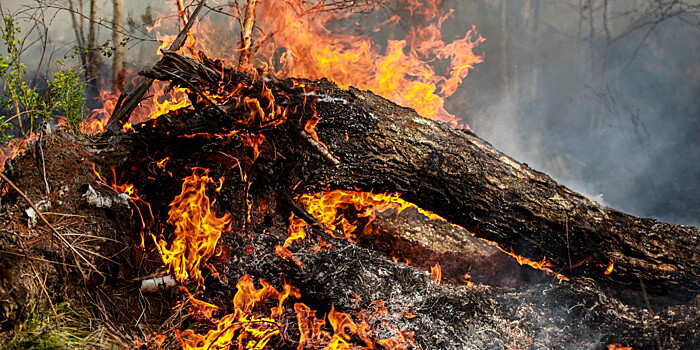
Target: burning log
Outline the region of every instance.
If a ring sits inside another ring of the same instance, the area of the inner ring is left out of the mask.
[[[188,89],[194,107],[170,113],[135,127],[133,132],[122,134],[110,155],[94,161],[132,172],[131,181],[144,198],[175,198],[172,203],[151,202],[156,218],[167,211],[174,238],[151,232],[159,253],[179,283],[207,284],[207,290],[232,290],[229,277],[239,279],[237,294],[248,290],[263,302],[268,297],[276,307],[250,317],[254,304],[240,304],[251,296],[233,296],[234,310],[203,335],[187,329],[179,335],[182,344],[207,344],[208,340],[224,343],[221,333],[234,338],[254,326],[265,335],[254,342],[282,348],[318,347],[333,342],[362,342],[372,349],[394,341],[404,345],[386,348],[458,349],[468,343],[478,348],[499,347],[594,347],[614,342],[644,347],[698,343],[691,330],[699,324],[697,318],[682,318],[698,309],[694,298],[698,288],[698,229],[630,216],[600,205],[562,186],[545,175],[498,152],[472,132],[422,118],[410,109],[400,107],[367,91],[340,88],[328,81],[258,77],[223,67],[221,63],[202,56],[199,61],[166,51],[162,60],[143,75]],[[529,285],[525,283],[493,283],[482,277],[477,288],[435,284],[424,270],[432,265],[436,275],[453,284],[484,265],[506,266],[490,256],[502,255],[550,273],[566,282]],[[387,226],[381,212],[403,212],[401,219],[422,230],[396,235],[378,232],[371,223]],[[295,299],[296,331],[283,328],[293,317],[283,303],[286,298]],[[451,228],[438,233],[419,222],[429,217]],[[326,312],[334,333],[316,320],[316,309]],[[335,312],[335,307],[365,322],[362,326],[337,321],[352,316]],[[441,272],[435,256],[453,263]],[[209,304],[199,310],[209,320],[214,307]],[[488,264],[460,257],[467,255],[486,257]],[[393,262],[391,258],[407,260],[423,270]],[[206,295],[225,305],[225,298],[214,292]],[[374,307],[382,319],[361,313]],[[487,241],[470,244],[473,235]],[[661,304],[670,297],[679,306]],[[536,320],[525,323],[529,311]],[[286,341],[287,337],[298,339],[295,345]],[[258,290],[250,275],[263,286]],[[630,306],[618,300],[627,296]],[[647,298],[646,308],[638,301]],[[371,304],[382,299],[386,305]]]
[[[164,58],[144,75],[158,79],[166,79],[184,87],[195,87],[198,95],[221,93],[221,86],[240,93],[241,86],[249,87],[247,93],[271,89],[275,101],[286,109],[302,108],[297,121],[264,130],[264,121],[236,119],[242,112],[253,114],[231,103],[214,104],[179,118],[163,117],[143,129],[156,127],[183,135],[199,133],[222,134],[222,130],[241,128],[248,132],[257,132],[268,140],[253,172],[272,175],[278,186],[283,184],[290,194],[315,193],[329,189],[359,190],[377,193],[399,192],[403,198],[439,215],[452,224],[459,225],[478,237],[495,242],[505,251],[535,261],[545,261],[548,268],[571,278],[590,278],[602,284],[639,292],[641,279],[649,293],[689,298],[699,291],[700,231],[696,228],[662,223],[655,220],[634,217],[600,205],[560,185],[544,174],[516,161],[495,149],[472,132],[422,118],[412,110],[400,107],[366,91],[340,89],[330,82],[297,80],[272,81],[256,80],[232,69],[222,69],[219,63],[204,59],[205,64],[167,51]],[[312,121],[317,122],[314,132],[323,148],[299,146],[302,133]],[[329,157],[339,157],[339,164],[333,161]]]

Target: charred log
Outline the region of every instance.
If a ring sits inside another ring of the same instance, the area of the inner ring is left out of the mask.
[[[697,228],[662,223],[655,220],[635,217],[600,205],[557,183],[547,176],[503,154],[469,130],[456,129],[449,125],[420,117],[413,110],[401,107],[371,93],[352,88],[344,90],[327,81],[282,80],[251,77],[204,58],[202,63],[167,51],[163,60],[145,75],[198,91],[201,95],[245,92],[246,96],[259,97],[262,110],[269,109],[274,102],[288,113],[285,121],[255,120],[239,101],[216,103],[210,100],[198,110],[162,117],[140,128],[144,140],[168,139],[195,135],[219,135],[219,144],[240,144],[244,133],[255,133],[266,137],[255,165],[249,164],[244,170],[261,185],[272,185],[294,194],[319,192],[331,188],[380,192],[400,192],[406,200],[437,214],[477,236],[497,243],[503,250],[535,260],[549,259],[552,269],[572,278],[587,278],[620,290],[688,298],[696,294],[699,288],[700,232]],[[306,142],[302,132],[315,122],[320,144],[327,145],[326,152]],[[275,101],[263,99],[264,89],[270,89]],[[236,128],[240,132],[225,139],[221,135]],[[182,149],[182,157],[194,155],[191,150]],[[329,157],[337,158],[341,161],[336,165]]]

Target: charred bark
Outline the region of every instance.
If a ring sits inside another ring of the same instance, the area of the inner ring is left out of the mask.
[[[504,250],[538,261],[546,258],[552,265],[551,269],[573,278],[588,278],[621,291],[673,296],[684,299],[694,296],[699,288],[700,232],[697,228],[667,224],[651,219],[635,217],[598,204],[554,181],[549,177],[503,154],[469,130],[456,129],[449,125],[420,117],[413,110],[401,107],[371,93],[352,88],[344,90],[327,81],[257,79],[233,70],[220,68],[222,64],[204,59],[205,64],[167,52],[164,59],[144,75],[193,89],[200,95],[245,87],[245,94],[259,97],[264,86],[272,90],[276,102],[289,110],[286,122],[266,128],[261,121],[244,121],[250,112],[234,103],[200,105],[201,109],[185,116],[160,118],[141,130],[150,133],[168,129],[168,136],[198,133],[220,133],[224,130],[237,129],[264,134],[267,138],[255,167],[249,168],[251,179],[257,174],[268,181],[275,181],[294,194],[318,192],[327,188],[402,193],[404,198],[483,238],[497,243]],[[306,141],[302,132],[312,118],[321,118],[315,129],[328,150],[324,151]],[[340,165],[333,165],[330,157],[340,159]]]

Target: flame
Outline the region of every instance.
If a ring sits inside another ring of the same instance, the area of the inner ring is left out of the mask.
[[[386,194],[356,191],[336,190],[314,194],[305,194],[300,197],[300,201],[306,206],[306,210],[327,228],[333,231],[339,230],[343,232],[345,238],[355,241],[357,237],[356,231],[357,227],[357,221],[351,222],[342,212],[352,207],[356,210],[358,219],[366,218],[370,221],[364,226],[363,233],[367,234],[371,232],[370,223],[376,218],[376,213],[394,209],[397,214],[407,209],[411,208],[432,219],[443,219],[438,215],[422,209],[415,205],[400,198],[399,194],[393,193]]]
[[[270,340],[280,333],[280,326],[277,321],[284,313],[285,309],[283,305],[288,296],[299,297],[298,290],[290,285],[285,285],[281,293],[267,282],[260,280],[261,288],[256,288],[250,275],[244,275],[237,284],[237,291],[233,299],[233,311],[220,319],[215,328],[210,330],[205,334],[197,334],[191,329],[176,333],[183,349],[190,350],[219,349],[227,349],[234,343],[238,344],[238,349],[264,349]],[[260,304],[269,299],[277,300],[277,305],[265,312],[260,311]]]
[[[614,266],[614,262],[612,261],[610,261],[605,271],[604,272],[605,275],[609,275],[613,272]]]
[[[631,347],[623,346],[622,344],[616,343],[618,344],[611,344],[607,346],[607,350],[633,350],[633,348]]]
[[[552,274],[558,279],[566,281],[569,281],[570,279],[562,274],[556,273],[551,269],[554,265],[544,257],[539,262],[531,260],[525,257],[515,254],[512,248],[508,251],[501,249],[501,251],[514,258],[521,265],[526,265],[536,269],[544,271],[548,274]]]
[[[0,172],[4,171],[5,163],[9,160],[22,155],[26,152],[26,148],[29,142],[33,141],[38,139],[38,134],[34,133],[28,139],[20,138],[12,139],[5,146],[0,145]]]
[[[197,282],[200,287],[204,281],[201,273],[201,265],[214,254],[216,245],[222,233],[230,229],[231,215],[227,213],[220,217],[211,209],[215,201],[209,199],[206,193],[207,184],[214,184],[218,183],[208,176],[209,169],[195,168],[191,176],[184,178],[181,194],[176,197],[170,205],[168,224],[174,225],[174,239],[168,249],[168,243],[163,240],[157,241],[157,246],[164,264],[170,268],[178,281],[183,282],[190,278]],[[152,236],[155,242],[156,237]]]
[[[441,265],[436,263],[435,265],[431,267],[430,272],[430,276],[431,280],[438,284],[441,283],[442,277],[442,270]]]
[[[294,309],[297,314],[297,321],[300,334],[299,344],[297,349],[301,350],[310,348],[334,350],[349,349],[363,349],[367,350],[380,348],[385,349],[409,349],[413,343],[413,333],[406,331],[399,331],[392,328],[381,320],[388,312],[381,301],[376,301],[371,310],[365,310],[355,315],[358,321],[354,321],[352,315],[346,313],[338,312],[333,305],[327,316],[328,323],[332,329],[332,333],[325,330],[326,320],[317,318],[316,311],[301,303],[294,304]],[[393,332],[394,336],[376,341],[377,330],[370,326],[375,320],[380,322],[385,329]],[[353,344],[352,339],[358,339],[364,342],[364,346],[359,347]]]
[[[368,89],[399,104],[412,108],[425,117],[456,123],[456,118],[444,109],[445,99],[453,94],[472,68],[483,60],[483,55],[475,55],[473,49],[485,40],[478,35],[473,27],[462,36],[450,42],[443,39],[441,29],[444,22],[452,16],[452,10],[442,14],[438,7],[440,0],[407,1],[405,5],[412,15],[423,17],[425,25],[409,27],[405,37],[399,40],[388,40],[384,48],[372,39],[370,33],[380,33],[385,28],[400,23],[400,17],[396,15],[361,34],[343,34],[329,28],[336,27],[339,19],[346,19],[359,8],[349,6],[339,11],[323,11],[324,4],[299,0],[260,2],[257,6],[256,29],[254,47],[258,49],[257,62],[266,71],[270,66],[279,68],[277,74],[283,77],[301,77],[311,79],[327,78],[346,88],[351,85],[361,89]],[[230,19],[219,20],[206,16],[194,24],[182,51],[195,58],[200,52],[210,57],[217,57],[234,67],[240,51],[236,40],[220,40],[222,33],[228,33],[231,38],[241,31]],[[172,5],[173,16],[161,15],[151,29],[162,43],[159,49],[168,47],[175,37],[172,33],[179,32],[183,10]],[[285,109],[267,101],[241,96],[238,105],[247,105],[251,118],[265,120],[284,119]],[[135,124],[146,119],[141,115],[129,121]],[[447,65],[440,74],[435,67],[439,65]],[[162,111],[171,110],[176,107],[164,106]],[[279,58],[278,62],[272,62],[273,57]],[[368,10],[366,5],[359,10]]]
[[[298,198],[304,204],[306,211],[322,224],[334,238],[343,238],[353,241],[357,240],[359,234],[370,234],[372,230],[371,223],[376,217],[377,213],[393,209],[397,214],[409,208],[413,209],[431,219],[445,221],[441,216],[423,209],[412,203],[404,200],[397,193],[377,194],[369,192],[338,190],[334,190],[312,194],[304,194]],[[541,261],[534,261],[516,254],[513,249],[505,250],[494,242],[484,241],[497,247],[504,253],[514,258],[521,265],[526,265],[553,275],[558,279],[568,281],[569,278],[552,270],[554,266],[545,256]],[[278,248],[278,254],[287,257],[291,257],[291,253],[288,249],[292,241],[304,238],[306,224],[303,220],[291,220],[288,232],[289,237],[282,248]],[[438,279],[437,268],[433,267],[430,275]],[[366,220],[360,233],[358,229],[360,219]],[[350,215],[347,211],[352,208],[357,212]],[[342,232],[342,237],[336,234]]]
[[[285,303],[290,296],[297,299],[301,297],[298,289],[286,283],[280,292],[263,279],[259,281],[260,288],[256,287],[250,275],[244,275],[237,284],[237,291],[233,299],[233,310],[218,321],[213,329],[208,330],[205,334],[197,334],[193,328],[182,331],[176,331],[176,335],[183,349],[192,350],[215,349],[228,349],[234,347],[241,349],[268,349],[270,341],[281,335],[282,319],[287,319]],[[300,336],[297,349],[315,348],[332,350],[349,349],[408,349],[413,342],[412,332],[395,330],[384,322],[389,312],[380,301],[376,301],[371,309],[353,315],[337,311],[333,305],[325,318],[317,319],[317,312],[303,303],[298,302],[293,304]],[[196,312],[211,320],[213,311],[221,309],[217,306],[198,300],[187,293],[190,304]],[[382,334],[393,333],[392,337],[376,340],[380,330],[369,325],[382,322]],[[365,344],[360,347],[356,346],[357,341]],[[275,305],[268,309],[264,305]],[[326,327],[326,320],[330,328]]]
[[[168,82],[155,81],[149,91],[147,98],[142,101],[131,114],[128,122],[123,125],[124,130],[128,130],[133,125],[141,123],[178,109],[188,107],[190,104],[186,94],[187,90],[183,88],[179,88],[172,90],[168,90]],[[123,93],[118,89],[112,90],[101,90],[96,98],[102,104],[101,108],[92,109],[90,116],[83,123],[83,131],[87,134],[97,134],[106,131],[106,125],[114,110],[119,100]],[[125,91],[131,91],[139,82],[138,76],[132,72],[128,73],[131,77],[127,81]]]
[[[128,194],[130,199],[134,206],[141,222],[140,239],[140,246],[145,248],[145,239],[148,229],[155,221],[153,214],[151,205],[140,197],[138,193],[138,190],[133,184],[129,183],[118,184],[116,170],[111,168],[112,175],[110,180],[108,180],[98,172],[97,167],[95,163],[90,163],[91,165],[93,174],[106,186],[110,187],[119,193],[124,193]]]
[[[475,286],[475,283],[471,281],[470,282],[471,276],[470,274],[466,274],[463,276],[463,280],[468,287],[472,287]]]
[[[299,260],[293,257],[293,253],[289,249],[294,242],[299,240],[299,241],[306,237],[305,229],[307,225],[305,221],[299,218],[296,218],[292,213],[289,219],[288,236],[283,245],[278,245],[275,249],[276,253],[284,258],[289,259],[293,261],[299,266],[303,265]]]

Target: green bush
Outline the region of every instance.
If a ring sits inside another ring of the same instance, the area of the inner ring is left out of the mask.
[[[79,72],[72,68],[60,70],[53,75],[53,79],[49,83],[49,89],[48,93],[41,94],[35,89],[31,87],[22,79],[27,72],[27,67],[20,59],[24,39],[18,38],[21,31],[15,24],[11,17],[4,17],[0,31],[7,50],[7,55],[0,54],[0,79],[5,82],[2,96],[0,96],[0,105],[8,111],[10,115],[0,115],[0,145],[12,138],[10,131],[15,128],[11,122],[15,120],[17,127],[15,134],[25,137],[36,131],[37,121],[48,120],[56,116],[65,116],[70,130],[76,134],[82,135],[81,124],[85,116],[85,98],[83,94],[85,85],[81,80]],[[23,121],[29,121],[28,125],[24,125]],[[63,62],[57,62],[62,66]]]

